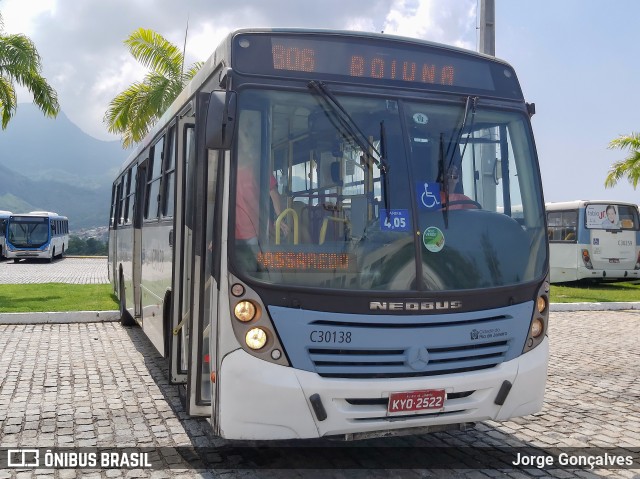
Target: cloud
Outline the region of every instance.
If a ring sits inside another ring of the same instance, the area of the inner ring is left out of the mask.
[[[80,0],[0,0],[0,10],[3,14],[6,31],[13,32],[18,30],[32,37],[42,57],[44,74],[58,93],[61,107],[70,119],[86,132],[101,139],[116,139],[107,132],[102,119],[111,99],[130,84],[143,78],[144,73],[129,54],[123,42],[131,32],[140,27],[153,29],[177,45],[183,45],[187,20],[189,25],[186,53],[186,63],[206,60],[223,37],[233,29],[251,27],[285,27],[359,30],[404,35],[475,48],[475,0],[455,1],[435,0],[326,0],[319,2],[292,0],[244,0],[240,2],[212,2],[208,0]],[[19,101],[31,100],[19,91]]]

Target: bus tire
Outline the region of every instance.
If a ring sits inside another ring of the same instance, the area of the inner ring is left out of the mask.
[[[52,263],[55,257],[55,253],[56,253],[55,247],[54,247],[51,255],[48,259],[49,263]]]
[[[13,259],[14,263],[18,263],[20,260],[17,258],[15,258]]]
[[[168,357],[171,345],[172,331],[171,317],[172,309],[172,297],[171,290],[166,290],[163,303],[163,325],[164,337],[165,357]]]
[[[119,300],[120,306],[120,321],[121,325],[126,326],[131,326],[135,325],[135,321],[131,316],[126,307],[126,297],[125,292],[124,281],[123,276],[120,276]]]

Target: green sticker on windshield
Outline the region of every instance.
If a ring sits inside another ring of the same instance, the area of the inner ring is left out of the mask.
[[[428,227],[423,233],[423,244],[429,251],[434,252],[438,252],[442,250],[444,246],[445,242],[445,238],[443,232],[439,228],[435,227]]]

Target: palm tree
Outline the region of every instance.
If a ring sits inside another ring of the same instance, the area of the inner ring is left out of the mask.
[[[41,74],[42,66],[40,57],[34,43],[26,36],[22,34],[4,34],[2,19],[0,14],[0,108],[1,126],[4,130],[17,109],[17,98],[15,88],[15,83],[24,87],[32,94],[34,102],[46,116],[55,117],[59,111],[59,106],[56,92]]]
[[[633,185],[634,189],[637,188],[640,178],[640,133],[633,133],[629,135],[622,135],[610,142],[608,148],[611,149],[621,149],[630,151],[630,155],[623,160],[613,163],[605,180],[605,187],[609,188],[614,186],[621,178],[626,176],[629,182]]]
[[[141,140],[202,66],[203,62],[196,62],[185,72],[183,71],[184,55],[176,46],[154,31],[140,28],[132,33],[124,42],[135,59],[143,65],[151,70],[145,77],[143,81],[134,83],[112,100],[106,113],[104,119],[111,133],[122,134],[122,143],[125,148]]]

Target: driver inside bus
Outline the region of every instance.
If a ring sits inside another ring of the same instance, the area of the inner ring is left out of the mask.
[[[451,165],[447,171],[445,178],[446,183],[447,181],[448,193],[448,209],[452,210],[457,209],[463,209],[478,208],[477,203],[461,192],[461,185],[459,184],[460,176],[460,171],[459,167],[455,165]],[[441,198],[443,205],[443,207],[446,206],[447,200],[444,190],[441,190]]]

